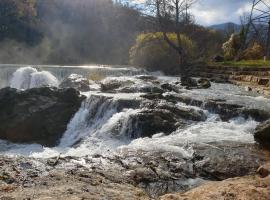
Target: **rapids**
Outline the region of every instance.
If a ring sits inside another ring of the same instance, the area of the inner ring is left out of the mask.
[[[0,140],[0,154],[11,156],[26,156],[38,158],[46,158],[53,157],[58,155],[79,157],[96,154],[110,154],[115,151],[129,149],[152,151],[165,151],[181,153],[185,157],[190,157],[193,153],[193,144],[209,144],[215,142],[221,142],[225,141],[249,144],[254,144],[254,139],[252,133],[258,122],[251,118],[245,118],[239,116],[228,121],[222,121],[219,116],[213,111],[204,110],[204,108],[179,102],[176,105],[180,107],[190,108],[201,111],[207,116],[207,120],[200,122],[190,121],[187,127],[178,129],[170,134],[159,133],[151,137],[142,138],[136,124],[132,123],[131,117],[143,109],[135,106],[136,102],[142,101],[141,92],[141,88],[146,88],[150,84],[136,78],[136,75],[147,73],[142,70],[138,70],[134,68],[89,67],[82,67],[78,69],[66,67],[30,67],[16,68],[12,75],[7,75],[7,68],[2,66],[0,70],[1,77],[5,76],[10,87],[24,90],[29,88],[40,87],[45,85],[54,86],[58,86],[59,82],[67,75],[74,73],[74,70],[82,74],[87,70],[89,74],[100,72],[109,80],[114,79],[134,82],[131,87],[138,92],[130,93],[118,92],[120,93],[103,93],[99,91],[91,91],[83,94],[88,98],[82,103],[81,107],[67,126],[67,129],[58,146],[53,148],[46,148],[36,144],[16,144]],[[180,89],[180,94],[204,101],[206,99],[221,99],[231,103],[237,103],[248,107],[255,108],[270,109],[270,100],[251,92],[247,92],[242,88],[233,85],[212,83],[211,89],[195,90]],[[168,83],[177,81],[176,77],[168,77],[158,74],[157,80],[162,83]],[[122,105],[125,100],[127,102],[124,107]],[[1,86],[6,86],[3,82]]]

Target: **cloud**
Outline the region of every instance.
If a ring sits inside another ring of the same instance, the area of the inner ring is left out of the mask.
[[[250,3],[246,0],[200,0],[192,9],[192,13],[193,13],[197,22],[198,23],[204,25],[209,25],[228,22],[232,22],[239,23],[240,16],[245,12],[249,11],[251,3]]]

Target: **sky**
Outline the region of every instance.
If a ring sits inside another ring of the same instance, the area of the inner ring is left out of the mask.
[[[246,12],[250,12],[251,8],[252,0],[198,0],[198,2],[193,6],[192,11],[192,12],[195,17],[197,23],[206,26],[223,23],[230,22],[232,22],[240,24],[240,16],[241,16]],[[143,2],[146,0],[135,0],[135,1],[139,2]],[[270,1],[270,0],[266,0],[266,1]]]
[[[193,6],[192,11],[195,17],[197,23],[207,26],[215,24],[218,24],[228,22],[240,23],[240,16],[245,12],[250,11],[251,4],[252,0],[199,0],[199,2]]]

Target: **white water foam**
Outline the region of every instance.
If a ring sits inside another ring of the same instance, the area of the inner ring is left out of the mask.
[[[36,73],[38,71],[34,68],[30,67],[23,67],[25,68],[20,68],[15,72],[14,72],[10,83],[10,87],[18,89],[28,89],[30,87],[31,79],[31,75],[32,73]]]
[[[51,74],[52,73],[45,71],[41,71],[43,72],[36,72],[31,74],[31,80],[29,88],[37,88],[45,86],[50,86],[57,87],[59,83],[58,82],[57,78]]]
[[[228,141],[244,143],[254,143],[254,139],[251,133],[259,123],[251,119],[246,120],[242,118],[236,118],[228,122],[224,122],[217,120],[219,116],[215,117],[211,116],[206,122],[201,122],[197,124],[190,125],[189,128],[182,130],[181,128],[168,136],[160,135],[153,136],[152,138],[141,138],[134,140],[127,146],[121,147],[124,148],[140,149],[148,151],[154,150],[157,151],[186,152],[190,152],[185,149],[185,146],[195,143],[204,144],[212,142],[219,142]]]
[[[58,82],[57,78],[50,73],[51,72],[44,71],[38,72],[37,69],[30,67],[22,67],[24,68],[19,68],[15,73],[14,71],[12,78],[10,82],[10,87],[22,90],[24,90],[32,88],[36,88],[46,86],[52,86],[57,87],[59,83]]]

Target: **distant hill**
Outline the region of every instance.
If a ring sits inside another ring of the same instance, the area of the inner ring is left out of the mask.
[[[240,25],[230,22],[227,23],[219,24],[209,26],[209,28],[222,31],[231,30],[235,30],[235,32],[239,32],[241,29],[241,25]]]

